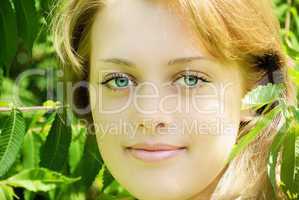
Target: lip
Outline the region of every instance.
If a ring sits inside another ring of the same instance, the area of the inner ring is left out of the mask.
[[[154,162],[163,160],[168,159],[172,157],[178,156],[179,154],[183,153],[187,150],[186,146],[179,145],[175,145],[159,143],[153,144],[144,143],[141,143],[126,147],[126,151],[134,157],[140,160],[147,162]]]
[[[128,149],[147,150],[145,151],[160,151],[175,150],[179,149],[186,148],[186,146],[179,145],[175,145],[160,143],[153,144],[145,143],[139,143],[131,146],[125,147]]]

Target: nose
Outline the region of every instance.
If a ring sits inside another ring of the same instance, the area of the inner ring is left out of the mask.
[[[160,131],[160,129],[166,129],[170,127],[172,122],[172,116],[162,105],[163,99],[168,92],[168,84],[162,85],[158,83],[148,82],[141,87],[137,93],[138,97],[136,97],[135,101],[135,105],[136,113],[138,121],[138,128],[142,128],[142,131],[149,133],[156,133]],[[167,101],[167,105],[168,104],[172,102]]]
[[[162,130],[160,129],[167,129],[171,127],[171,125],[172,121],[171,116],[162,114],[158,114],[154,115],[148,116],[146,118],[141,116],[139,118],[138,127],[143,129],[144,132],[149,133],[158,133]]]

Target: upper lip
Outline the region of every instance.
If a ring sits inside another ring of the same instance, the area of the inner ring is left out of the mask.
[[[135,144],[130,146],[125,147],[128,149],[135,149],[151,151],[174,150],[179,149],[186,148],[186,146],[179,145],[175,145],[162,143],[156,143],[152,144],[146,143],[137,143],[139,144]]]

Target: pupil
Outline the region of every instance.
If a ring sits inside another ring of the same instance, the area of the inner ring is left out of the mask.
[[[123,78],[118,78],[116,81],[117,86],[122,87],[126,86],[128,82],[127,78],[121,77]]]
[[[196,77],[192,76],[185,76],[185,81],[187,84],[188,85],[195,85],[197,82],[198,81]]]

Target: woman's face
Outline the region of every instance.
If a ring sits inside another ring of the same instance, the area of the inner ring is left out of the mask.
[[[104,9],[98,14],[93,26],[91,37],[90,100],[94,122],[97,132],[97,139],[100,151],[105,163],[112,174],[120,184],[126,188],[131,194],[139,199],[179,200],[192,198],[208,187],[225,167],[225,162],[232,147],[236,140],[240,121],[240,105],[242,94],[242,84],[241,73],[238,66],[233,63],[225,63],[217,61],[204,53],[204,49],[200,48],[195,38],[181,20],[167,9],[165,5],[158,5],[155,1],[125,0],[109,1]]]

